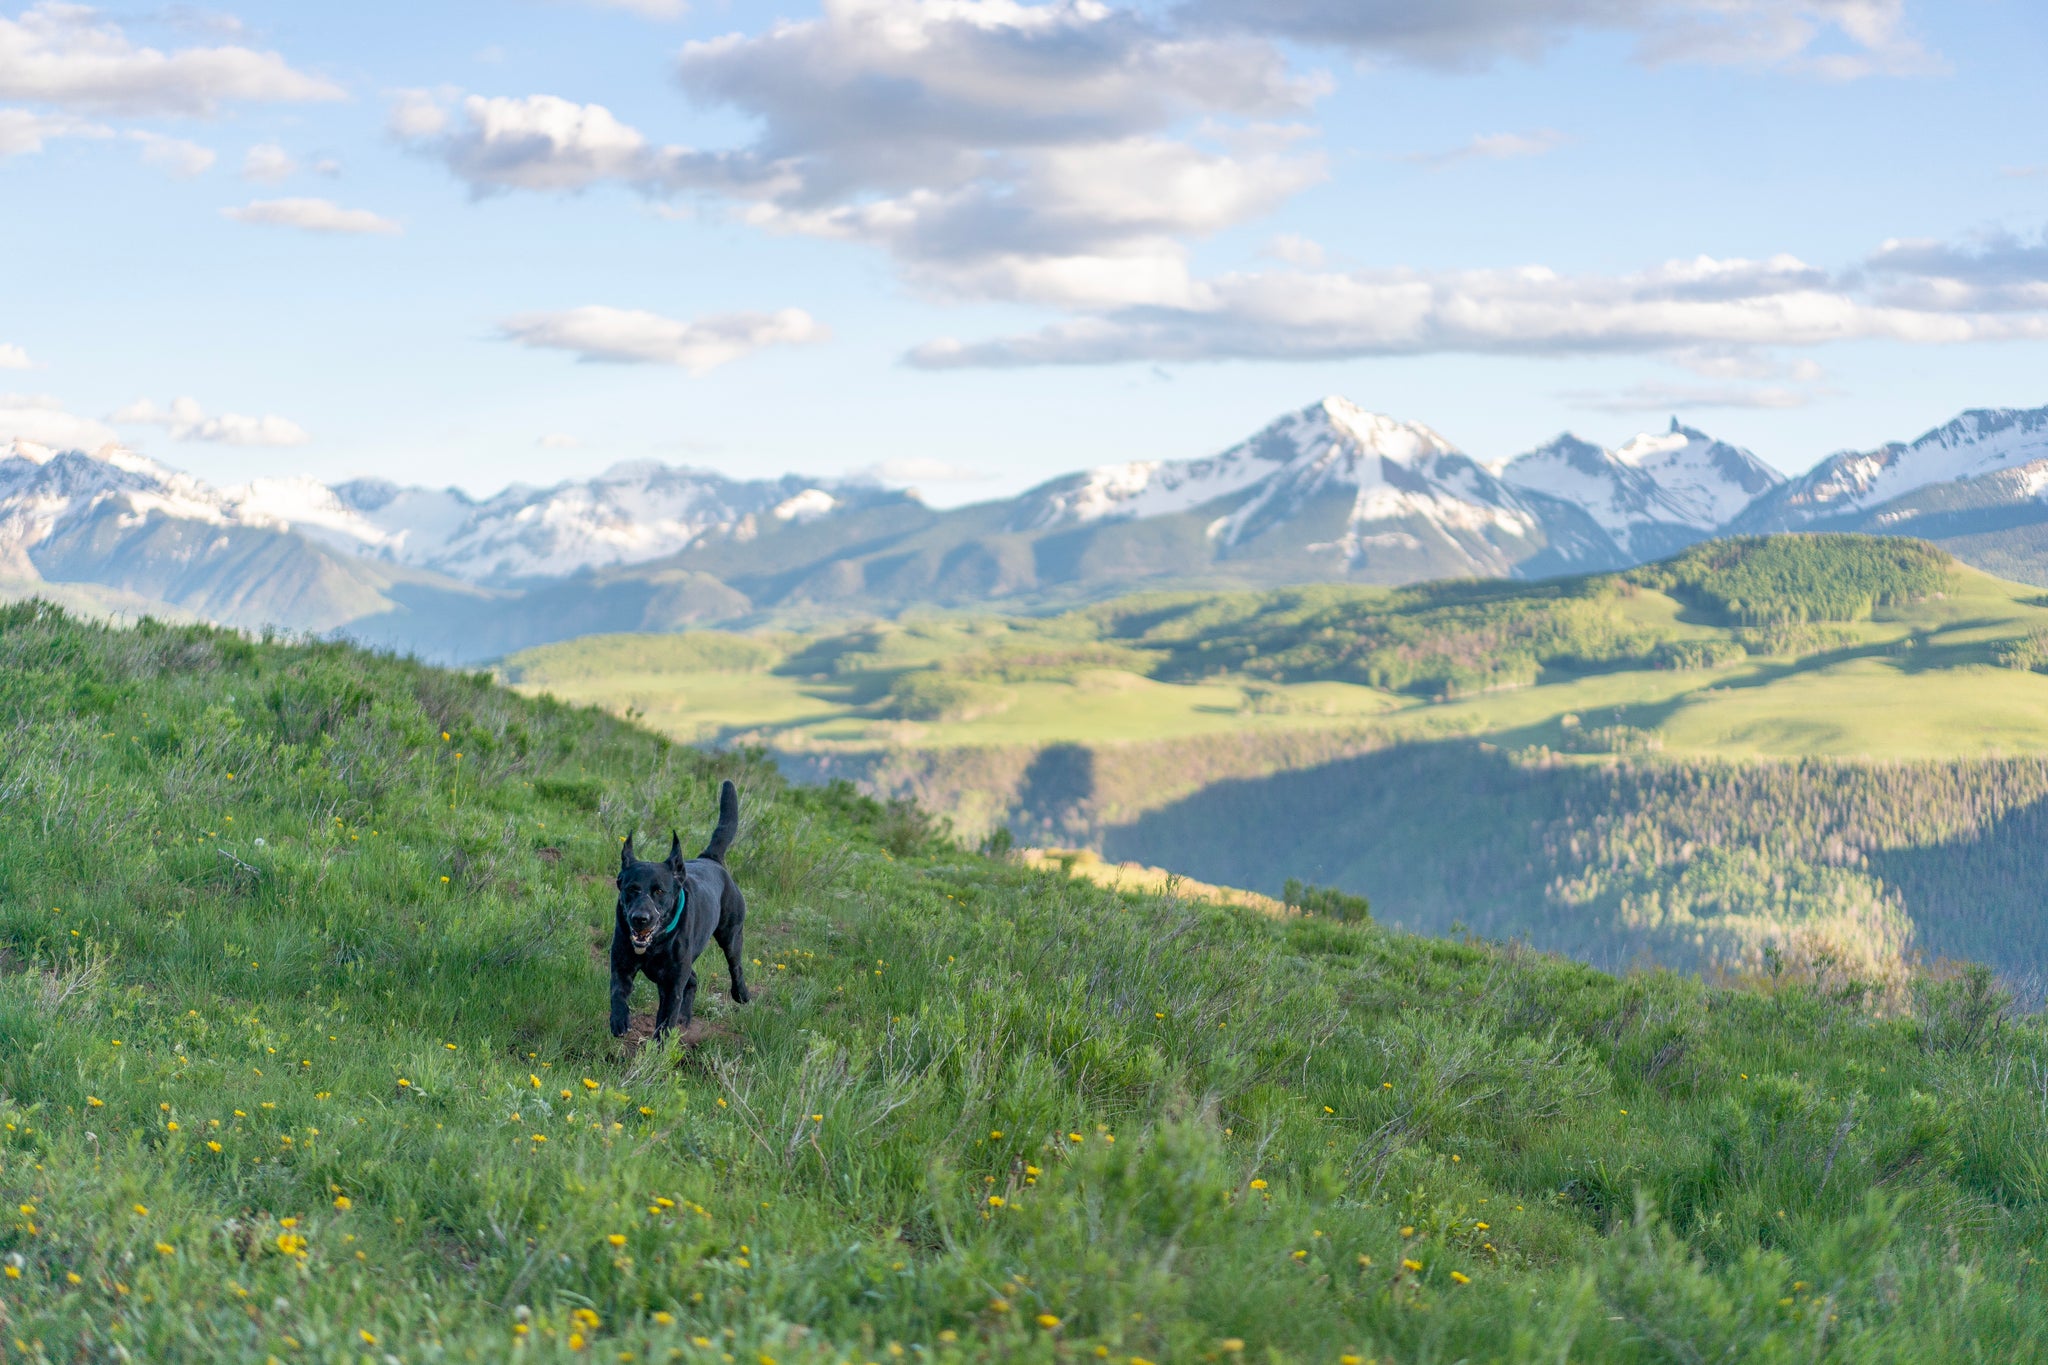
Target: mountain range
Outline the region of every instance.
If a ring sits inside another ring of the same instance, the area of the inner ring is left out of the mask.
[[[108,607],[349,636],[442,661],[473,662],[575,634],[857,614],[998,600],[1022,610],[1146,587],[1214,587],[1334,581],[1392,584],[1448,577],[1532,577],[1626,567],[1720,534],[1839,529],[1921,536],[1996,574],[2048,583],[2048,410],[1973,410],[1911,442],[1835,455],[1789,480],[1749,452],[1677,423],[1609,450],[1566,434],[1506,462],[1480,463],[1433,430],[1329,397],[1208,458],[1105,465],[1058,478],[1012,498],[938,511],[909,493],[854,479],[737,480],[703,470],[637,462],[545,488],[515,485],[489,498],[363,479],[331,486],[300,477],[218,489],[122,447],[59,452],[18,440],[0,456],[0,593],[47,592]]]

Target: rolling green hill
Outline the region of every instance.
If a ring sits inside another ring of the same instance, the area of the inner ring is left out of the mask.
[[[1655,971],[1622,978],[1520,949],[1117,892],[961,851],[918,814],[834,787],[792,788],[757,760],[687,750],[608,716],[339,646],[263,644],[197,626],[109,630],[32,603],[0,609],[0,1343],[11,1359],[290,1360],[1113,1361],[1896,1361],[2041,1359],[2048,1321],[2037,1256],[2048,1227],[2047,1044],[2038,1021],[2011,1018],[1984,973],[1912,980],[1881,1010],[1869,985],[1793,968],[1733,990]],[[735,869],[749,893],[758,1000],[731,1007],[716,968],[687,1046],[616,1045],[603,1030],[600,953],[620,832],[703,826],[720,775],[746,791]]]
[[[2036,895],[2048,775],[2048,609],[2037,590],[1995,580],[1915,541],[1854,536],[1790,536],[1713,542],[1629,572],[1539,583],[1457,582],[1388,590],[1319,586],[1258,593],[1146,595],[1046,618],[941,616],[809,636],[601,637],[515,655],[503,670],[521,688],[628,710],[679,737],[769,745],[792,773],[916,798],[975,834],[1002,824],[1027,841],[1092,845],[1108,855],[1277,895],[1289,875],[1368,893],[1390,922],[1438,934],[1459,924],[1613,965],[1646,958],[1688,968],[1759,967],[1767,950],[1843,956],[1895,977],[1914,954],[1990,961],[2035,999],[2048,979],[2048,922]]]

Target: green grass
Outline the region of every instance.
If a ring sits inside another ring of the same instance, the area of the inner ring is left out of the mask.
[[[1370,727],[1392,742],[1463,738],[1580,752],[1591,729],[1641,731],[1671,757],[1930,759],[2048,751],[2048,678],[2030,667],[2048,627],[2039,589],[1994,580],[1910,541],[1850,537],[1783,537],[1715,543],[1631,573],[1537,584],[1455,583],[1394,590],[1323,586],[1258,593],[1144,595],[1043,619],[963,615],[918,617],[807,636],[595,636],[513,656],[503,671],[521,690],[631,713],[678,739],[817,750],[1088,744]],[[974,697],[973,704],[902,706],[919,689]]]
[[[833,788],[789,789],[757,761],[688,751],[615,719],[342,647],[254,643],[202,628],[109,629],[18,606],[0,611],[0,1281],[0,1347],[11,1359],[836,1361],[1087,1360],[1437,1361],[2000,1361],[2041,1358],[2048,1322],[2036,1258],[2048,1230],[2048,1048],[2037,1023],[2006,1018],[1982,977],[1920,983],[1910,1016],[1793,974],[1737,990],[1654,972],[1623,979],[1526,951],[1123,895],[959,851],[916,815]],[[736,871],[749,892],[760,998],[733,1008],[713,967],[700,1041],[627,1053],[604,1032],[601,962],[619,833],[705,824],[719,776],[745,789]]]

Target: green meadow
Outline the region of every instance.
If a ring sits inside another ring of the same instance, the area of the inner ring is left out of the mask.
[[[263,642],[192,625],[107,629],[32,603],[0,609],[0,1346],[6,1360],[894,1362],[1875,1362],[2042,1359],[2048,1334],[2048,1040],[1981,972],[1918,976],[1886,1004],[1864,984],[1790,970],[1716,985],[1655,970],[1620,977],[1522,948],[1114,891],[962,849],[917,809],[785,782],[758,757],[693,750],[604,712],[334,645]],[[689,1039],[609,1038],[602,962],[619,838],[629,829],[702,837],[721,776],[744,790],[735,871],[748,891],[757,1000],[735,1008],[714,965]]]
[[[1780,537],[1728,555],[1729,564],[1646,569],[1545,584],[1457,583],[1398,589],[1319,587],[1262,592],[1138,596],[1045,618],[947,613],[803,634],[590,636],[513,655],[501,670],[518,690],[616,710],[684,740],[830,749],[1103,743],[1370,726],[1392,740],[1476,739],[1585,752],[1587,731],[1625,727],[1635,749],[1695,757],[1931,759],[2048,752],[2048,680],[2031,667],[2048,627],[2048,600],[2038,588],[1998,580],[1926,549],[1926,563],[1896,563],[1899,543],[1851,537]],[[1807,562],[1782,603],[1747,612],[1724,594],[1744,590],[1744,562],[1764,556]],[[1870,573],[1868,590],[1832,603],[1826,585]],[[1330,642],[1376,644],[1363,658]]]

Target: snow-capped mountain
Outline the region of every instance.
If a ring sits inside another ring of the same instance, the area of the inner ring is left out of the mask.
[[[0,588],[17,593],[24,578],[108,591],[126,605],[158,603],[228,623],[332,631],[464,663],[592,630],[657,630],[748,619],[763,611],[890,612],[921,604],[1078,601],[1147,586],[1272,585],[1331,580],[1393,584],[1451,576],[1527,577],[1617,568],[1662,556],[1711,535],[1813,528],[1922,536],[1993,572],[2048,584],[2048,411],[1973,411],[1913,442],[1835,456],[1788,483],[1750,453],[1677,423],[1609,450],[1567,434],[1495,467],[1483,466],[1432,429],[1330,398],[1281,418],[1213,457],[1108,464],[1053,480],[1015,498],[943,511],[867,482],[798,477],[751,481],[661,464],[620,464],[595,477],[474,497],[457,490],[277,477],[219,489],[125,448],[59,452],[18,440],[0,454]]]
[[[1500,466],[1501,480],[1522,491],[1542,494],[1579,506],[1607,533],[1621,553],[1632,560],[1655,558],[1706,537],[1783,477],[1749,452],[1680,425],[1674,417],[1669,432],[1641,434],[1612,451],[1566,433]]]
[[[459,491],[404,488],[379,481],[354,481],[332,491],[336,502],[354,516],[345,530],[337,518],[335,532],[357,536],[363,549],[474,582],[509,582],[566,575],[585,569],[640,563],[680,553],[710,534],[748,540],[766,523],[806,523],[886,494],[873,484],[786,476],[777,480],[737,481],[712,472],[643,462],[614,465],[597,478],[538,489],[515,485],[488,499],[472,500]]]
[[[1732,528],[1748,532],[1791,530],[1853,519],[1931,485],[1977,479],[2048,457],[2048,407],[2030,410],[1974,409],[1908,443],[1892,443],[1867,452],[1845,452],[1828,457],[1806,474],[1785,483],[1729,521]]]
[[[1141,462],[1103,466],[1044,485],[1021,498],[1012,526],[1031,531],[1201,512],[1205,534],[1221,558],[1274,552],[1276,538],[1293,540],[1292,548],[1355,571],[1381,565],[1398,573],[1419,555],[1445,573],[1503,574],[1547,551],[1556,562],[1602,561],[1613,552],[1574,523],[1560,538],[1556,505],[1525,498],[1429,427],[1367,411],[1343,398],[1332,397],[1280,419],[1217,456],[1193,460]]]
[[[454,489],[404,488],[380,481],[359,480],[332,487],[310,478],[263,479],[221,490],[118,445],[90,453],[53,451],[19,440],[0,461],[0,564],[16,564],[65,525],[115,509],[128,527],[153,517],[188,523],[296,534],[327,548],[440,572],[478,583],[553,577],[674,555],[711,533],[747,540],[765,523],[804,523],[885,494],[873,485],[787,476],[778,480],[737,481],[715,473],[650,463],[616,465],[596,478],[537,489],[516,485],[481,501]]]

